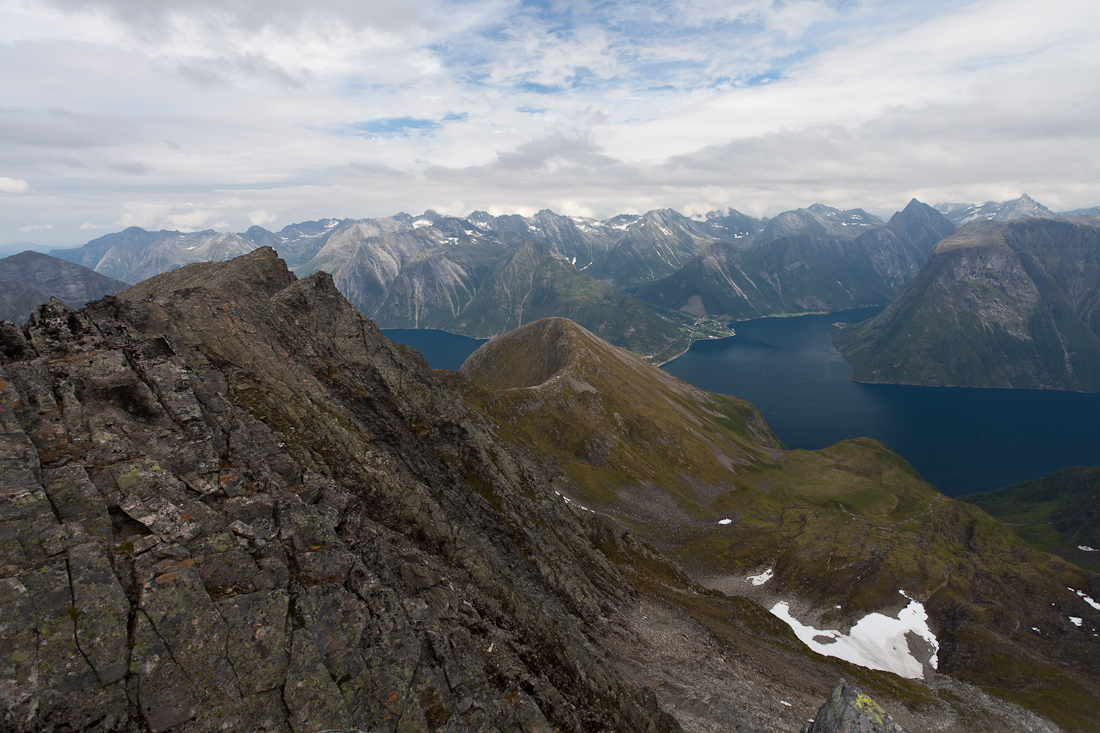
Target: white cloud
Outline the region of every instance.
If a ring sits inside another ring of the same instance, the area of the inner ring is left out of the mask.
[[[92,230],[96,230],[108,228],[107,226],[103,225],[97,225],[90,223],[85,222],[80,225],[79,228],[81,231]]]
[[[271,212],[264,210],[259,210],[248,213],[248,219],[252,225],[263,226],[271,223],[277,220],[277,215]]]
[[[34,231],[51,230],[54,228],[53,225],[30,225],[26,226],[20,227],[20,231],[25,232]]]
[[[9,178],[0,176],[0,193],[11,194],[22,194],[26,193],[31,189],[26,180]]]
[[[134,226],[152,230],[166,229],[187,232],[194,231],[203,225],[213,214],[211,210],[198,207],[190,202],[174,204],[162,202],[142,202],[128,201],[123,204],[125,212],[116,223],[123,228]]]
[[[727,205],[759,216],[815,201],[890,213],[916,195],[923,200],[984,200],[1028,193],[1057,210],[1100,204],[1100,173],[1087,162],[1100,156],[1100,87],[1092,31],[1100,20],[1100,5],[1082,0],[1056,0],[1040,13],[1024,0],[864,1],[680,0],[534,6],[513,0],[413,0],[407,3],[183,0],[151,4],[124,0],[7,0],[0,3],[0,66],[21,71],[0,77],[0,144],[0,192],[22,194],[19,207],[0,208],[0,241],[30,219],[56,222],[58,239],[89,221],[194,230],[212,221],[237,229],[283,221],[466,207],[505,212],[550,208],[599,216],[671,205],[693,214]],[[395,120],[395,134],[363,134],[379,119]]]

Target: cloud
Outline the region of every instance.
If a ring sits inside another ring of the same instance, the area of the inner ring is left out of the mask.
[[[263,226],[272,223],[277,220],[277,215],[271,212],[264,210],[259,210],[248,213],[248,219],[252,225],[259,226]]]
[[[108,228],[106,225],[97,225],[90,223],[84,222],[79,227],[80,231],[105,229]]]
[[[0,4],[0,67],[21,69],[0,82],[0,193],[23,193],[18,207],[0,207],[0,242],[29,221],[54,221],[57,240],[88,222],[191,229],[217,222],[244,231],[256,215],[291,221],[461,207],[530,212],[548,207],[605,214],[670,206],[694,213],[724,206],[767,215],[815,201],[888,213],[916,195],[923,200],[982,200],[1024,190],[1055,209],[1100,204],[1100,173],[1089,162],[1100,157],[1100,92],[1094,34],[1100,7],[1084,0],[1058,0],[1056,8],[1040,14],[1025,0],[898,0],[642,0],[633,3],[525,2],[518,0],[412,0],[406,3],[260,0],[39,0]]]
[[[0,176],[0,193],[9,194],[23,194],[29,192],[30,187],[26,180],[9,178]]]
[[[149,230],[166,229],[187,232],[194,231],[200,227],[213,215],[213,211],[207,208],[201,208],[190,202],[175,203],[126,201],[123,205],[125,212],[116,222],[120,227],[126,228],[136,226]]]
[[[51,230],[54,228],[52,224],[50,225],[30,225],[21,227],[20,231],[24,232],[46,230]]]

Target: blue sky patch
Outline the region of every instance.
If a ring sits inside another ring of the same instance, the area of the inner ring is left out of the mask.
[[[349,126],[355,131],[380,135],[395,135],[406,134],[412,130],[431,130],[440,127],[439,123],[432,120],[410,117],[392,117],[354,123]]]

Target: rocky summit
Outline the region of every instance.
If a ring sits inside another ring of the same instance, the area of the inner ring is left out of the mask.
[[[4,731],[269,731],[315,733],[321,730],[708,733],[712,731],[797,731],[842,678],[856,681],[907,731],[1096,731],[1096,656],[1088,643],[1099,619],[1082,598],[1098,596],[1093,576],[1022,551],[975,509],[960,523],[941,499],[925,509],[890,498],[903,489],[929,495],[883,448],[860,445],[790,462],[751,404],[701,393],[669,378],[605,437],[628,442],[612,451],[596,440],[577,458],[606,472],[614,471],[618,452],[646,446],[655,454],[714,449],[706,470],[757,475],[767,501],[730,528],[714,557],[738,566],[773,559],[777,541],[790,545],[776,582],[832,599],[846,595],[812,580],[853,584],[869,567],[889,578],[909,567],[897,548],[916,548],[928,523],[931,558],[912,579],[941,635],[941,672],[913,680],[813,652],[758,602],[704,587],[632,528],[649,529],[626,513],[598,512],[562,498],[576,476],[515,438],[525,402],[515,402],[516,425],[489,409],[490,395],[475,410],[456,391],[540,389],[562,403],[574,389],[591,396],[602,363],[613,375],[626,365],[644,387],[653,367],[560,320],[531,325],[526,343],[583,339],[589,351],[538,352],[495,367],[484,360],[469,376],[434,373],[414,350],[391,343],[341,295],[324,271],[298,280],[273,249],[263,247],[232,261],[188,264],[75,310],[52,299],[23,326],[0,323],[0,698]],[[863,481],[842,505],[781,509],[792,490],[777,473],[798,484],[821,468],[823,485],[852,474]],[[661,425],[675,426],[675,412],[699,428],[692,441],[664,442],[644,420],[649,398],[670,401]],[[734,505],[688,507],[703,520],[717,509],[735,517]],[[683,487],[701,488],[681,456]],[[991,574],[983,557],[1001,560],[1002,575]],[[887,548],[877,566],[859,559]],[[798,526],[813,528],[812,543],[800,540]],[[1068,613],[1085,618],[1086,628],[1063,620]],[[1033,637],[1020,622],[1043,624]]]
[[[625,592],[612,564],[590,543],[585,525],[554,493],[545,475],[493,439],[492,428],[441,386],[419,354],[388,341],[337,292],[327,273],[296,280],[272,249],[264,248],[229,263],[194,264],[154,278],[76,313],[54,300],[33,316],[24,331],[4,323],[1,349],[0,648],[4,650],[0,683],[4,730],[292,731],[296,733],[351,727],[375,731],[478,730],[679,730],[644,689],[626,683],[594,649],[587,632]]]

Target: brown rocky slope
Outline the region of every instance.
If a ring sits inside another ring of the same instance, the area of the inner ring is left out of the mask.
[[[615,567],[587,540],[584,525],[553,493],[546,478],[493,439],[489,428],[440,385],[417,353],[390,343],[339,294],[326,273],[298,281],[266,247],[229,263],[200,263],[161,275],[76,313],[52,300],[21,330],[4,323],[0,345],[0,466],[3,490],[0,500],[0,696],[4,730],[307,731],[355,726],[375,731],[478,730],[678,730],[645,691],[628,684],[596,653],[586,631],[623,591]]]

